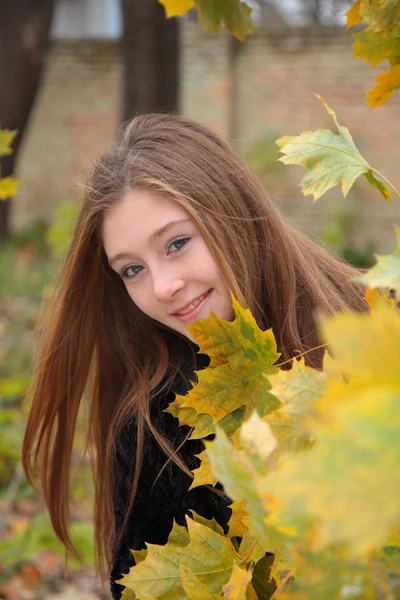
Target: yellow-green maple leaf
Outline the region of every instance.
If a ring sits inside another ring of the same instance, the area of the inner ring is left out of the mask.
[[[321,100],[328,112],[332,117],[340,133],[336,134],[329,130],[305,131],[299,136],[285,136],[277,140],[277,144],[280,148],[280,152],[284,155],[279,160],[285,164],[295,164],[307,167],[309,171],[303,178],[300,184],[305,195],[312,194],[315,201],[328,190],[336,185],[341,185],[342,192],[345,197],[358,177],[364,175],[371,184],[387,199],[391,197],[389,190],[373,173],[374,170],[363,157],[355,145],[348,128],[340,125],[333,110],[327,105],[321,96],[316,96]]]
[[[390,30],[400,23],[400,4],[399,0],[361,0],[360,7],[360,13],[368,25],[369,29],[373,31],[386,31]]]
[[[397,246],[393,253],[386,255],[375,255],[376,263],[368,272],[358,277],[357,279],[362,282],[367,284],[372,288],[383,287],[396,290],[397,293],[400,294],[400,228],[396,227]]]
[[[168,544],[164,546],[149,544],[147,557],[137,565],[131,568],[129,573],[120,580],[121,584],[132,589],[139,600],[146,600],[150,598],[159,598],[163,600],[187,600],[187,595],[182,585],[181,576],[181,565],[187,567],[211,593],[219,593],[224,585],[228,582],[237,556],[229,539],[217,533],[208,527],[189,518],[187,521],[190,543],[182,547]]]
[[[379,75],[375,82],[375,86],[367,94],[368,101],[371,108],[379,106],[388,101],[394,91],[400,87],[398,66],[400,61],[400,0],[383,0],[377,1],[359,0],[348,13],[348,27],[364,20],[368,26],[364,31],[353,34],[354,40],[354,56],[359,57],[363,60],[369,62],[374,66],[387,59],[392,67],[390,71]]]
[[[222,21],[226,26],[239,40],[243,41],[246,36],[254,30],[255,25],[251,18],[251,6],[240,0],[158,0],[164,5],[167,17],[181,16],[192,8],[196,8],[200,25],[207,30],[214,33],[219,33]]]
[[[0,156],[11,154],[13,151],[11,145],[16,135],[17,131],[15,130],[4,129],[0,131]]]
[[[251,18],[251,7],[241,0],[195,0],[195,4],[197,11],[200,24],[207,30],[216,33],[220,31],[221,22],[224,22],[226,26],[239,40],[243,41],[247,35],[254,30],[255,25]]]
[[[305,418],[312,408],[314,401],[322,395],[325,387],[325,374],[309,367],[304,364],[304,359],[295,360],[291,370],[282,370],[271,377],[272,391],[282,402],[282,407],[262,419],[269,424],[278,442],[278,454],[307,449],[312,444],[313,440],[303,423]]]
[[[11,176],[0,179],[0,199],[5,200],[16,195],[19,185],[19,181],[14,178],[14,177]]]
[[[390,71],[381,73],[375,80],[375,87],[370,90],[367,94],[368,101],[371,108],[377,107],[387,102],[395,90],[400,89],[400,64],[396,64],[391,67]]]
[[[183,563],[180,566],[180,571],[182,586],[187,595],[190,600],[219,600],[220,596],[212,593],[208,590],[207,586],[202,583],[198,577],[187,567]]]
[[[187,424],[194,428],[191,438],[202,438],[214,432],[216,422],[231,436],[243,420],[243,416],[249,416],[254,408],[263,416],[280,407],[280,401],[269,392],[271,387],[268,377],[279,370],[273,365],[279,357],[276,348],[276,343],[272,330],[263,331],[259,329],[253,317],[248,309],[243,309],[234,298],[233,305],[236,315],[234,322],[220,321],[212,312],[209,319],[188,326],[189,331],[199,344],[201,352],[209,355],[211,360],[209,367],[197,372],[198,382],[186,396],[177,396],[174,402],[168,407],[167,411],[179,418],[180,424]]]
[[[400,55],[400,25],[390,31],[378,32],[368,30],[353,34],[354,41],[354,57],[358,57],[371,64],[374,68],[383,61],[398,58]]]

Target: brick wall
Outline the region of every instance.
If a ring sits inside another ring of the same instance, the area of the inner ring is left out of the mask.
[[[298,134],[305,129],[332,128],[331,120],[313,93],[320,93],[335,110],[341,123],[348,125],[359,148],[374,167],[380,170],[399,187],[400,177],[398,141],[400,137],[400,96],[396,94],[386,106],[370,111],[363,95],[379,72],[357,59],[352,59],[351,37],[345,30],[315,29],[258,31],[242,45],[233,43],[228,35],[211,36],[190,22],[184,24],[181,67],[181,107],[183,113],[199,119],[232,138],[235,146],[259,175],[287,218],[297,226],[319,235],[344,215],[352,224],[348,232],[357,244],[369,239],[376,240],[382,252],[394,244],[393,222],[400,224],[400,200],[384,203],[367,184],[359,183],[345,202],[337,189],[314,204],[311,196],[304,198],[297,187],[305,169],[285,166],[275,161],[278,156],[274,140],[285,134]],[[57,203],[68,200],[78,200],[81,194],[81,185],[91,161],[114,140],[119,121],[121,72],[117,46],[111,42],[55,42],[51,50],[43,83],[19,165],[19,175],[22,180],[21,192],[16,202],[13,217],[14,226],[19,227],[39,219],[49,219]]]

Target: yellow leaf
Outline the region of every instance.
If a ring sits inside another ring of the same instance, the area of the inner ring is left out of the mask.
[[[321,325],[321,331],[324,338],[329,342],[332,353],[338,363],[345,372],[362,379],[365,385],[372,384],[374,388],[380,385],[385,386],[400,385],[400,344],[393,342],[400,339],[400,314],[389,306],[382,304],[370,313],[358,313],[344,312],[333,318],[325,319]]]
[[[217,479],[212,472],[210,463],[209,458],[205,450],[198,455],[201,461],[201,463],[199,467],[193,471],[194,478],[191,485],[191,489],[203,485],[214,485],[217,483]]]
[[[395,90],[400,88],[400,64],[396,64],[391,67],[390,71],[382,73],[375,79],[375,87],[370,90],[367,94],[368,101],[371,108],[374,108],[382,105],[387,102]]]
[[[135,564],[137,564],[145,559],[147,555],[147,549],[144,549],[139,551],[133,550],[130,551],[132,552],[135,562]]]
[[[347,28],[350,28],[363,22],[363,18],[360,13],[360,8],[361,0],[356,0],[355,4],[345,13],[346,18],[347,22]]]
[[[397,307],[395,299],[390,297],[390,293],[387,288],[383,293],[377,288],[372,288],[368,287],[366,291],[366,299],[368,304],[372,310],[376,309],[380,304],[385,303],[389,305],[392,309],[396,309]]]
[[[13,177],[10,176],[5,178],[0,179],[0,199],[5,200],[16,195],[19,186],[19,182]]]
[[[239,502],[235,501],[230,506],[232,513],[231,517],[229,521],[229,537],[239,537],[244,538],[245,533],[248,529],[248,514],[246,510],[246,501]]]
[[[125,588],[122,593],[121,598],[121,600],[136,600],[136,597],[133,591],[129,588],[125,587]]]
[[[243,309],[234,298],[233,305],[236,315],[234,322],[221,321],[212,313],[208,320],[198,321],[187,328],[199,344],[201,352],[209,355],[211,360],[209,367],[197,372],[198,383],[185,397],[177,396],[176,400],[168,407],[167,411],[179,418],[180,424],[186,424],[195,428],[191,438],[202,438],[214,432],[217,423],[231,436],[245,418],[249,416],[255,408],[262,417],[280,407],[280,401],[270,393],[271,386],[268,377],[279,370],[273,365],[279,357],[276,348],[276,343],[272,330],[263,331],[259,329],[253,317],[248,309]],[[246,410],[240,410],[244,405]]]
[[[246,600],[246,594],[248,586],[252,578],[252,569],[246,570],[245,568],[235,565],[233,568],[231,577],[228,583],[223,587],[224,597],[225,600]]]
[[[194,8],[195,4],[194,0],[158,0],[164,6],[166,13],[166,17],[169,18],[178,16],[179,17],[181,16],[191,9]]]
[[[18,131],[16,130],[3,129],[5,130],[0,130],[0,156],[11,154],[13,151],[11,145]]]

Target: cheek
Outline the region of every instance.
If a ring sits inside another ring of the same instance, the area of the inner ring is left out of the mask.
[[[140,310],[144,313],[151,317],[154,317],[154,304],[151,297],[145,289],[135,289],[127,284],[126,288],[129,295],[131,299]]]

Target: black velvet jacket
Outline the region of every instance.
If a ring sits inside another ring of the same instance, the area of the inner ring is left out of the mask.
[[[226,531],[231,512],[229,505],[229,500],[204,486],[197,487],[190,491],[191,480],[173,461],[169,462],[156,479],[168,459],[151,434],[147,432],[145,436],[143,465],[133,509],[117,550],[111,573],[111,590],[113,599],[120,599],[124,587],[116,582],[135,564],[130,549],[139,550],[145,548],[145,542],[162,545],[166,543],[174,520],[180,525],[185,525],[185,516],[191,510],[208,519],[214,518]],[[183,362],[181,370],[183,374],[176,377],[171,390],[154,397],[151,404],[151,418],[158,430],[172,443],[175,448],[179,447],[190,429],[186,426],[180,427],[177,419],[163,411],[174,399],[177,393],[184,395],[191,387],[190,380],[194,381],[194,369],[198,370],[207,367],[209,359],[204,355],[196,355],[196,364],[186,342]],[[136,424],[133,420],[123,430],[118,440],[114,466],[114,508],[116,519],[116,540],[120,535],[129,500],[134,470],[136,447]],[[178,452],[191,471],[201,463],[195,455],[202,451],[203,445],[200,440],[186,440]]]

